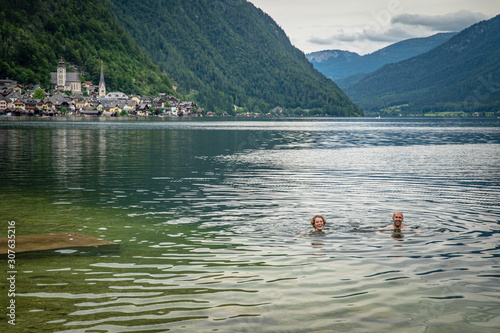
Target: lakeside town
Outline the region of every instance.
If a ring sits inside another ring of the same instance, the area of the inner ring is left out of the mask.
[[[21,85],[14,80],[0,79],[0,117],[21,116],[31,116],[47,118],[58,116],[71,116],[98,117],[102,116],[113,117],[123,116],[128,117],[189,117],[216,116],[212,111],[207,112],[193,101],[182,101],[178,97],[161,93],[154,97],[134,95],[128,95],[122,92],[107,92],[102,62],[99,84],[81,80],[80,75],[74,67],[70,73],[62,59],[58,63],[57,72],[50,72],[51,89],[48,91],[39,85]],[[454,111],[432,112],[420,114],[408,114],[405,116],[444,117],[500,117],[499,112],[474,112]],[[391,107],[374,112],[367,112],[364,116],[379,117],[402,116],[402,108],[408,104]],[[287,112],[278,105],[266,114],[246,112],[236,112],[235,117],[286,116]],[[328,116],[328,115],[311,113],[307,110],[301,110],[296,116]],[[242,111],[236,105],[234,111]],[[224,112],[221,116],[227,116],[228,112]]]
[[[174,96],[161,93],[156,97],[151,97],[135,95],[127,95],[121,92],[107,92],[102,63],[100,81],[98,86],[89,81],[81,82],[79,72],[68,72],[63,59],[58,62],[57,72],[51,72],[52,93],[46,91],[39,85],[29,85],[23,86],[12,80],[0,80],[0,116],[28,116],[49,117],[63,115],[88,116],[136,116],[140,117],[157,116],[163,117],[202,116],[212,116],[213,112],[206,113],[193,102],[189,101],[182,101]]]

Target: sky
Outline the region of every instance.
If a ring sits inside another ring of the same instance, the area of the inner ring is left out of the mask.
[[[402,40],[420,37],[427,37],[440,32],[460,31],[482,20],[489,19],[500,14],[500,0],[318,0],[248,0],[273,18],[276,22],[285,32],[294,46],[306,53],[318,51],[335,49],[351,51],[362,55],[370,53]]]

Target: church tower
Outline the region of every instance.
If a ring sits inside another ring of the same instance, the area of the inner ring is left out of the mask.
[[[103,63],[101,60],[101,73],[99,87],[99,99],[104,98],[106,95],[106,88],[104,78],[103,67]]]
[[[58,64],[57,71],[57,89],[65,90],[66,78],[66,67],[64,62],[61,57],[61,59]]]

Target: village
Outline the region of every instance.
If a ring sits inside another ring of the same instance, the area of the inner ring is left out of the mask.
[[[155,97],[132,95],[127,95],[121,92],[106,92],[103,68],[101,63],[101,75],[99,84],[95,85],[88,81],[81,82],[79,72],[68,72],[63,59],[58,62],[57,72],[51,72],[52,93],[46,91],[38,85],[29,85],[23,86],[12,80],[0,80],[0,115],[4,117],[13,116],[26,116],[49,117],[65,115],[84,116],[107,116],[111,117],[122,116],[128,116],[147,117],[151,116],[168,117],[196,116],[213,115],[210,111],[206,115],[203,109],[197,107],[196,103],[188,101],[182,101],[174,96],[161,93]],[[43,98],[37,98],[39,94],[41,91]]]

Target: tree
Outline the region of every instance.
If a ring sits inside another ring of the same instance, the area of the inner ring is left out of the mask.
[[[33,96],[34,99],[39,99],[44,100],[45,98],[45,91],[43,89],[39,88],[35,89]]]

